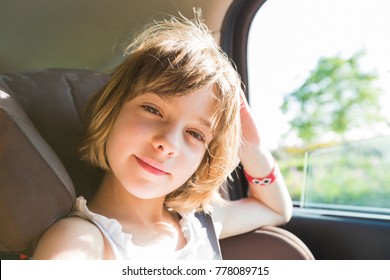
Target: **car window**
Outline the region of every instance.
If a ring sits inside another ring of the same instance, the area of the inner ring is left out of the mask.
[[[386,136],[357,142],[339,145],[332,147],[317,150],[307,153],[303,199],[303,206],[307,207],[339,209],[375,213],[390,214],[390,136]]]
[[[348,206],[390,208],[389,198],[390,188],[390,156],[388,151],[390,142],[390,109],[390,41],[387,30],[390,25],[390,2],[382,0],[364,1],[342,0],[273,0],[265,2],[256,14],[251,26],[248,41],[248,87],[250,102],[265,143],[277,158],[293,199],[312,206],[316,203],[329,207],[336,205],[341,208]]]

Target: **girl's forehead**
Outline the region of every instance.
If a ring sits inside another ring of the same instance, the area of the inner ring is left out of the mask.
[[[216,89],[212,86],[206,86],[201,88],[190,90],[183,92],[175,92],[175,91],[163,93],[154,92],[163,99],[168,99],[178,97],[183,97],[187,96],[192,97],[201,95],[203,97],[201,98],[206,98],[208,96],[212,97],[215,96]]]
[[[166,93],[162,93],[146,92],[139,95],[136,98],[148,99],[153,100],[159,100],[165,103],[170,104],[178,104],[194,107],[198,106],[198,108],[207,107],[213,107],[217,105],[217,100],[214,93],[211,89],[205,88],[186,93],[180,93],[174,94]]]
[[[184,99],[203,100],[209,102],[214,102],[219,100],[216,93],[217,91],[216,87],[214,85],[210,85],[198,89],[190,90],[189,90],[185,92],[176,92],[173,90],[170,92],[164,92],[152,91],[144,92],[140,93],[132,98],[136,97],[145,96],[143,95],[149,96],[153,95],[157,96],[163,100],[168,102],[171,100],[177,99],[181,99],[186,98]]]

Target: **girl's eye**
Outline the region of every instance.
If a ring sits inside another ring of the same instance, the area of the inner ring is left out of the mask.
[[[159,112],[159,110],[151,106],[147,105],[143,105],[142,107],[149,112],[156,115],[161,116],[163,115]]]
[[[205,138],[203,134],[196,131],[190,130],[188,132],[191,136],[200,141],[205,142]]]

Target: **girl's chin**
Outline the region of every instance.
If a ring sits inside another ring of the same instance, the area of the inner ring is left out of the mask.
[[[132,188],[133,189],[127,189],[128,193],[132,195],[133,197],[144,200],[151,200],[160,199],[165,199],[165,196],[169,194],[171,192],[161,192],[142,189],[136,189],[136,190]],[[143,187],[146,188],[148,187]]]

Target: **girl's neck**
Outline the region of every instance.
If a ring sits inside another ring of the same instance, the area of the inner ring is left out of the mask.
[[[122,231],[132,234],[132,241],[139,246],[153,246],[160,243],[167,247],[160,248],[173,248],[176,250],[183,248],[186,243],[184,236],[179,223],[179,216],[173,212],[168,211],[164,206],[165,197],[161,197],[153,199],[141,199],[126,191],[124,187],[116,183],[108,173],[104,178],[95,196],[88,204],[89,209],[94,212],[116,220],[122,225]]]
[[[165,197],[161,197],[152,199],[141,199],[132,195],[131,193],[127,192],[123,186],[115,182],[110,174],[106,174],[95,195],[88,205],[91,211],[98,213],[107,217],[116,219],[123,224],[130,223],[143,225],[159,222],[166,219],[168,212],[164,205]]]

